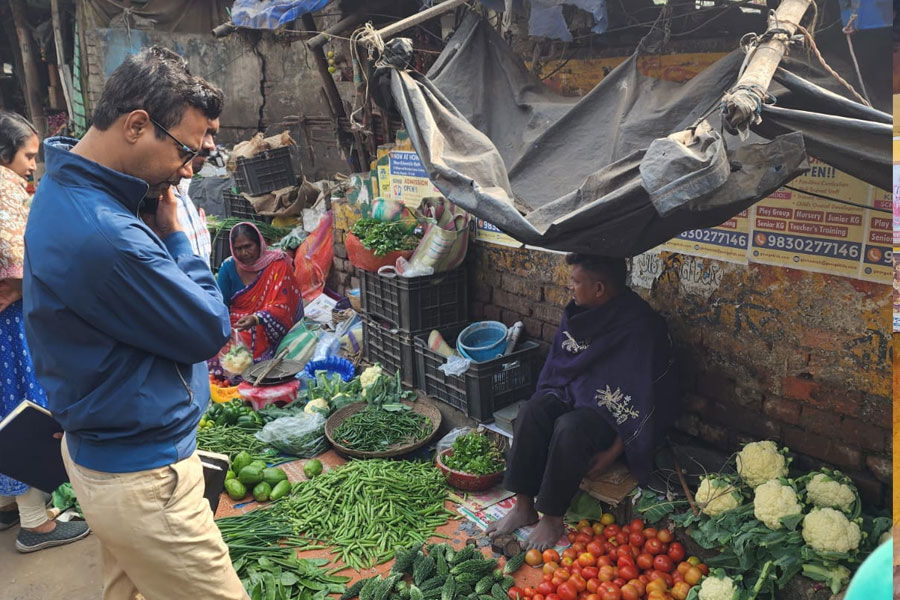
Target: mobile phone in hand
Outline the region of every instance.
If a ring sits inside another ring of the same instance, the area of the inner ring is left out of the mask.
[[[146,214],[155,215],[158,209],[159,199],[158,197],[153,197],[145,196],[142,200],[139,205],[139,212],[142,214]]]

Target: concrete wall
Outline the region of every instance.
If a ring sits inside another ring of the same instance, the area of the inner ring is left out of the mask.
[[[301,40],[290,42],[278,39],[270,32],[231,36],[218,40],[207,34],[199,34],[117,29],[88,29],[84,36],[88,69],[87,98],[89,107],[98,102],[107,77],[128,55],[150,45],[157,44],[170,48],[186,58],[193,72],[203,76],[226,91],[226,105],[221,120],[222,126],[219,142],[228,145],[250,137],[260,129],[271,135],[288,129],[299,145],[304,176],[314,181],[348,170],[337,144],[329,108],[321,92],[322,81]],[[346,97],[353,95],[352,83],[340,83],[339,88]]]

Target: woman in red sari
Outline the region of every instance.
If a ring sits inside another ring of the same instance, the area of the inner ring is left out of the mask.
[[[295,281],[292,261],[284,251],[268,249],[262,235],[254,225],[245,222],[235,226],[230,232],[230,243],[232,256],[222,263],[217,276],[217,281],[230,312],[232,328],[236,330],[242,342],[252,353],[254,363],[273,358],[277,347],[284,336],[303,315],[303,308],[300,290]],[[210,364],[213,375],[222,375],[218,364]]]

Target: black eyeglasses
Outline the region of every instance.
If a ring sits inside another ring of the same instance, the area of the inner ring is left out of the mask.
[[[201,151],[200,149],[193,149],[179,140],[164,127],[148,114],[148,118],[154,125],[160,129],[170,138],[175,142],[179,152],[184,159],[181,165],[182,168],[199,155]]]

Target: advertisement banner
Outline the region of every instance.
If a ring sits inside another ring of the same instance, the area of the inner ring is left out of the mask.
[[[896,234],[893,230],[891,214],[877,210],[867,210],[865,216],[866,228],[860,278],[864,280],[887,284],[891,281],[893,269],[893,238]],[[871,187],[871,200],[867,203],[876,208],[890,211],[892,206],[891,193],[878,188]]]
[[[390,152],[389,164],[390,180],[390,199],[401,201],[411,210],[415,210],[420,204],[422,199],[428,197],[443,197],[439,190],[432,184],[416,152],[395,150]]]
[[[661,248],[665,250],[695,256],[725,261],[744,265],[748,265],[748,250],[750,227],[749,211],[745,210],[717,227],[710,228],[689,230],[666,242]]]
[[[523,244],[504,233],[498,228],[482,219],[478,218],[476,221],[476,234],[475,239],[480,242],[488,243],[517,248],[522,247]]]
[[[798,191],[782,188],[755,205],[752,212],[750,262],[760,263],[855,278],[859,277],[867,209],[844,205],[816,197],[806,192],[847,200],[863,205],[868,202],[870,185],[812,158],[810,172],[792,181],[791,186],[805,191]]]

